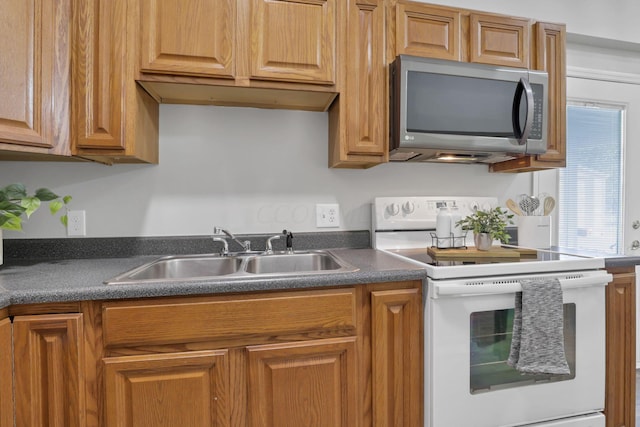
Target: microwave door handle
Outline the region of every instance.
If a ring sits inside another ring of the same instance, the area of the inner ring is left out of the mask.
[[[520,146],[526,144],[532,126],[534,115],[534,108],[533,91],[527,78],[520,78],[515,93],[512,111],[512,122],[515,136]],[[527,105],[527,112],[524,127],[521,127],[519,113],[521,100],[524,93]]]

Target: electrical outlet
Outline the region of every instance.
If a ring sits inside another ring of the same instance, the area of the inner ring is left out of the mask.
[[[67,236],[86,236],[85,210],[68,210],[67,213]]]
[[[325,228],[338,227],[340,226],[339,209],[339,204],[316,204],[316,226],[319,228]]]

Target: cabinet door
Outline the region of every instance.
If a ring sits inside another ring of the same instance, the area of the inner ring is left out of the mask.
[[[76,42],[74,46],[74,70],[73,89],[74,95],[72,126],[74,134],[73,154],[110,163],[116,161],[158,163],[158,125],[159,111],[157,102],[136,84],[137,39],[138,9],[136,0],[77,0],[74,4]]]
[[[330,167],[370,167],[388,160],[388,142],[386,120],[387,113],[386,90],[386,63],[384,46],[385,28],[385,3],[381,0],[348,0],[340,15],[346,17],[347,36],[341,39],[341,58],[340,73],[343,83],[340,95],[332,104],[329,113]]]
[[[233,45],[235,26],[235,0],[209,0],[187,1],[163,0],[141,0],[141,71],[193,75],[232,77],[234,72],[233,63]]]
[[[607,427],[635,426],[636,406],[635,333],[636,300],[635,275],[632,268],[629,273],[612,271],[614,280],[606,287],[606,380],[605,407],[606,423]]]
[[[421,425],[423,417],[423,378],[422,323],[420,313],[421,296],[418,288],[381,291],[371,292],[372,337],[373,405],[374,410],[373,425],[381,427],[408,427]]]
[[[0,427],[14,427],[13,373],[12,333],[11,324],[10,319],[6,318],[0,321]]]
[[[83,314],[67,314],[22,316],[15,317],[13,325],[14,341],[14,355],[16,410],[16,427],[51,426],[80,427],[85,425],[85,395],[83,337]]]
[[[537,160],[545,162],[554,162],[553,167],[564,167],[566,160],[566,61],[565,57],[566,31],[564,25],[544,23],[537,23],[535,27],[536,31],[536,69],[547,71],[549,77],[548,84],[548,122],[547,153],[537,156]]]
[[[346,75],[346,84],[344,95],[348,97],[347,120],[347,142],[349,155],[369,155],[384,156],[387,152],[385,119],[386,115],[385,104],[385,57],[383,36],[385,12],[382,1],[366,1],[350,0],[348,4],[348,44],[346,60],[348,64]]]
[[[252,427],[296,427],[312,425],[318,427],[351,427],[359,425],[356,414],[356,337],[342,338],[248,347],[248,425]]]
[[[106,425],[124,427],[174,427],[178,426],[199,427],[222,427],[229,426],[229,413],[228,409],[230,404],[228,354],[227,350],[215,350],[107,358],[103,359],[104,365],[105,399]]]
[[[252,0],[250,36],[251,56],[251,77],[261,79],[305,82],[310,83],[331,84],[335,83],[336,39],[336,0],[307,0],[303,1],[283,0]]]
[[[429,5],[412,2],[400,3],[396,5],[395,55],[403,54],[459,61],[461,60],[461,16],[460,11],[435,7]]]
[[[529,68],[529,53],[531,25],[530,21],[526,19],[514,18],[489,14],[471,13],[470,18],[470,62],[517,67]]]
[[[0,51],[2,55],[0,75],[0,149],[40,153],[69,155],[69,102],[70,34],[69,30],[71,9],[69,0],[56,1],[46,0],[5,0],[0,5]]]

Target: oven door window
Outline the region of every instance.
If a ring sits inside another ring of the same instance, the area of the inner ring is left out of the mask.
[[[571,373],[567,375],[524,375],[506,364],[510,350],[513,325],[514,309],[507,309],[475,312],[470,315],[470,389],[471,395],[495,390],[549,382],[569,380],[575,378],[575,357],[576,311],[575,304],[564,304],[564,341],[565,353]]]

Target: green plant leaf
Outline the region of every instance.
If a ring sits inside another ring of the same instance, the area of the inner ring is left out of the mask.
[[[72,196],[68,195],[66,196],[64,196],[62,200],[65,205],[69,203],[72,199]]]
[[[19,200],[27,196],[26,188],[23,184],[19,183],[14,183],[16,184],[11,184],[5,187],[3,191],[6,196],[7,200]]]
[[[68,219],[67,215],[62,215],[60,218],[61,223],[66,227],[67,227],[68,223]]]
[[[50,190],[45,188],[41,188],[36,190],[35,195],[39,200],[44,201],[50,201],[59,198],[59,196],[54,193]]]
[[[0,201],[0,213],[3,211],[9,212],[12,214],[16,216],[20,216],[24,213],[26,209],[21,206],[21,205],[7,201],[6,200],[4,201]]]
[[[54,200],[49,203],[50,211],[52,215],[58,212],[63,206],[63,202],[60,200]]]
[[[11,230],[22,231],[22,224],[21,226],[22,221],[20,217],[13,215],[3,217],[2,213],[0,213],[0,228],[2,229]]]
[[[30,196],[32,197],[25,197],[21,199],[20,205],[25,208],[25,212],[24,212],[27,216],[27,218],[40,207],[41,203],[40,199],[34,196]]]

